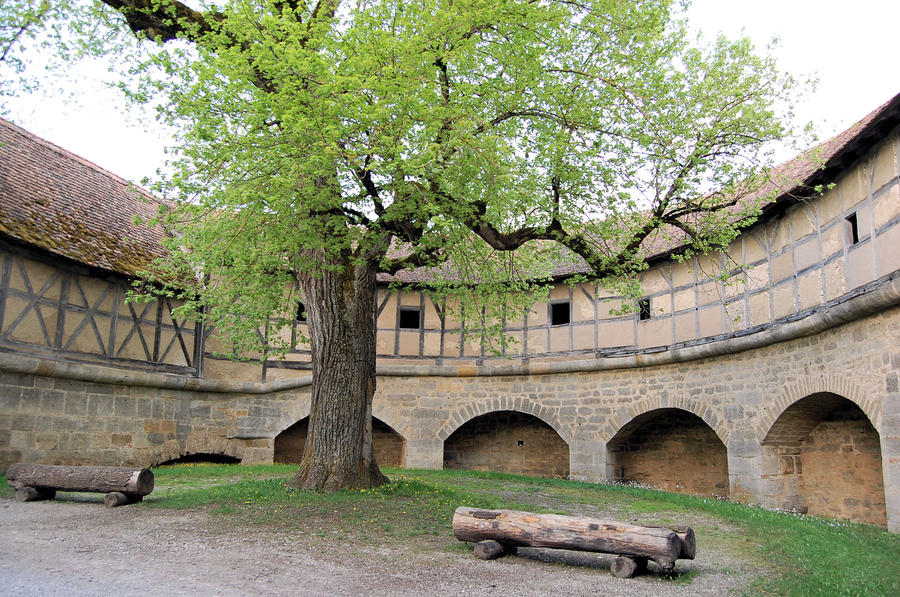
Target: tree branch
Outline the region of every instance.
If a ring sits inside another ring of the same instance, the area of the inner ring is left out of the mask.
[[[131,30],[136,34],[144,34],[150,38],[165,42],[175,39],[179,36],[195,41],[212,30],[213,25],[223,20],[225,16],[218,12],[199,12],[176,0],[102,0],[102,2],[122,14]]]

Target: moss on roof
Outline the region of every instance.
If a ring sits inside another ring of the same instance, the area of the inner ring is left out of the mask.
[[[17,240],[87,265],[128,275],[135,275],[162,252],[160,244],[163,234],[161,227],[152,228],[134,225],[135,215],[146,221],[157,213],[162,202],[142,189],[55,145],[34,135],[7,121],[0,119],[0,232]]]

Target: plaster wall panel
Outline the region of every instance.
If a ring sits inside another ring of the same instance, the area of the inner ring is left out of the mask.
[[[383,355],[393,355],[395,352],[395,339],[393,331],[388,332],[390,333],[378,332],[376,340],[376,353]]]
[[[390,329],[394,328],[397,322],[397,305],[398,297],[396,293],[391,293],[388,298],[382,310],[377,319],[377,327],[380,329]],[[381,306],[381,302],[379,301],[379,306]]]
[[[797,282],[799,302],[799,309],[804,309],[809,308],[823,303],[822,276],[820,270],[814,270],[798,278]]]
[[[774,313],[774,318],[781,318],[795,312],[796,308],[794,288],[793,280],[775,286],[773,289]]]
[[[26,259],[22,259],[15,263],[11,269],[12,279],[11,286],[20,290],[27,291],[27,287],[24,283],[25,279],[21,271],[20,265],[24,265],[25,273],[33,293],[40,293],[43,299],[59,302],[62,283],[58,268],[39,262]],[[52,279],[57,276],[56,280]]]
[[[672,322],[670,317],[663,318],[655,318],[637,323],[637,349],[659,346],[663,346],[671,344],[673,340],[672,335]]]
[[[900,269],[900,223],[884,232],[878,239],[878,267],[877,276],[883,276]]]
[[[426,296],[425,302],[424,319],[424,325],[425,329],[441,329],[441,320],[435,305],[430,298]]]
[[[762,243],[757,230],[751,230],[744,234],[745,260],[746,264],[754,264],[768,259],[768,254],[765,247]]]
[[[508,344],[505,352],[510,355],[517,355],[524,354],[524,344],[525,334],[521,331],[507,332],[507,340]]]
[[[695,310],[684,312],[675,315],[675,342],[683,342],[697,338],[697,314]]]
[[[772,261],[771,271],[772,281],[776,283],[793,278],[794,273],[793,256],[792,251],[789,247],[788,250],[774,257]]]
[[[418,307],[420,306],[421,298],[420,293],[416,292],[399,292],[400,304],[402,306],[409,306]]]
[[[876,229],[880,229],[893,219],[900,215],[900,184],[895,183],[875,199],[874,208],[874,224]]]
[[[457,300],[448,300],[444,309],[445,315],[445,328],[448,330],[459,330],[461,326],[460,319],[459,320],[460,306]]]
[[[819,217],[819,221],[823,227],[831,221],[837,220],[842,217],[843,211],[841,199],[841,190],[836,187],[831,189],[825,190],[821,196],[815,200],[815,204],[818,210]]]
[[[872,190],[877,191],[886,184],[896,179],[898,175],[898,138],[896,136],[881,144],[874,157],[871,161],[872,175]]]
[[[773,241],[771,247],[771,252],[776,253],[790,246],[792,242],[790,219],[789,217],[782,217],[782,218],[773,223],[774,232]]]
[[[676,313],[690,309],[694,309],[696,306],[696,300],[694,288],[689,288],[687,289],[678,291],[674,293],[674,309]]]
[[[570,325],[564,325],[562,326],[553,326],[550,330],[550,352],[565,352],[571,350],[570,335]]]
[[[723,333],[723,306],[720,304],[703,307],[699,310],[699,319],[700,337],[709,337]]]
[[[842,252],[844,247],[846,235],[846,231],[842,221],[835,224],[837,225],[832,225],[822,231],[822,247],[821,251],[823,259],[825,260]]]
[[[742,270],[738,270],[730,277],[723,281],[722,288],[723,297],[727,300],[743,295],[746,290],[746,285],[744,272]]]
[[[573,349],[578,350],[593,349],[595,346],[595,329],[593,325],[587,326],[575,326],[572,331],[573,343]]]
[[[571,307],[572,317],[573,321],[593,321],[595,316],[594,302],[583,292],[582,287],[575,287],[573,294],[573,299]],[[587,293],[590,294],[590,289]]]
[[[796,241],[804,240],[808,236],[813,235],[817,229],[815,207],[811,202],[810,204],[802,204],[792,209],[790,214],[791,220],[792,238]]]
[[[819,242],[817,237],[813,237],[797,244],[794,248],[794,258],[796,271],[800,272],[820,262],[820,251]]]
[[[769,286],[770,280],[770,267],[767,261],[762,263],[748,268],[746,273],[748,289],[750,291],[758,290]]]
[[[719,283],[715,281],[707,281],[697,287],[697,296],[698,306],[702,307],[707,305],[720,303],[723,297]]]
[[[623,346],[630,346],[634,344],[634,321],[631,319],[621,319],[617,320],[600,322],[598,327],[599,341],[599,348],[607,348]]]
[[[848,253],[847,260],[847,281],[848,289],[852,290],[874,279],[874,267],[871,243],[865,243],[854,246]]]
[[[464,340],[464,356],[471,358],[481,358],[483,352],[481,344],[482,340],[480,334],[475,333],[467,335]]]
[[[656,294],[669,291],[670,288],[669,284],[660,272],[658,267],[654,267],[644,272],[641,277],[640,281],[644,294]]]
[[[623,300],[619,298],[600,298],[597,303],[598,315],[598,319],[612,319],[620,316],[616,312],[622,309],[623,304]]]
[[[694,282],[694,260],[690,260],[680,263],[673,263],[671,276],[672,280],[672,285],[676,288],[692,285]]]
[[[538,303],[528,313],[527,323],[529,328],[547,325],[547,303]]]
[[[425,356],[441,356],[441,333],[428,333],[426,332],[424,336],[423,351]]]
[[[750,324],[753,326],[762,325],[772,320],[772,316],[770,302],[770,292],[761,292],[763,293],[753,294],[749,298]]]
[[[832,300],[846,293],[847,287],[846,267],[844,260],[837,260],[825,266],[824,270],[825,280],[825,300]]]
[[[853,211],[857,204],[863,201],[868,195],[868,184],[863,168],[856,167],[840,179],[839,185],[842,193],[843,207],[846,214]]]
[[[738,237],[735,241],[730,244],[726,251],[727,257],[726,262],[729,267],[734,267],[736,264],[740,265],[744,264],[744,241],[743,237]]]
[[[567,284],[558,284],[551,289],[549,296],[550,300],[564,300],[570,298],[570,286]]]

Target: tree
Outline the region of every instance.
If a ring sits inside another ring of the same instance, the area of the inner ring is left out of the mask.
[[[786,116],[775,107],[789,104],[792,82],[778,73],[771,60],[756,56],[747,40],[689,44],[686,26],[669,0],[374,0],[364,1],[230,0],[194,9],[176,0],[106,0],[91,14],[116,31],[129,31],[143,41],[141,62],[131,67],[125,86],[135,99],[162,98],[162,116],[182,129],[176,172],[165,187],[178,198],[177,208],[161,216],[173,231],[171,252],[150,277],[181,297],[235,343],[237,353],[279,350],[279,331],[301,297],[308,315],[313,363],[312,409],[306,451],[292,486],[307,488],[367,487],[385,482],[372,451],[371,408],[376,383],[374,302],[377,277],[424,267],[432,292],[472,292],[495,303],[530,294],[548,282],[548,263],[575,262],[583,276],[634,291],[634,278],[661,247],[685,256],[726,246],[757,215],[759,194],[752,180],[765,160],[765,146],[787,134]],[[489,311],[468,309],[489,328]]]

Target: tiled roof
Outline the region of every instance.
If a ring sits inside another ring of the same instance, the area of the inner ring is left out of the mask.
[[[0,233],[88,265],[133,276],[161,252],[160,241],[164,232],[158,227],[137,226],[132,222],[136,214],[145,220],[156,214],[161,201],[139,188],[91,163],[0,118]],[[868,151],[872,143],[900,124],[900,98],[899,94],[848,129],[805,153],[773,169],[770,186],[759,192],[778,191],[776,199],[763,206],[764,217],[808,194],[815,185],[831,182],[843,170]],[[434,275],[434,270],[419,268],[392,276],[380,275],[379,280],[424,283]],[[663,243],[658,236],[648,238],[646,250],[650,256],[662,257],[676,248],[669,235]],[[579,260],[573,259],[558,265],[552,274],[560,277],[585,271]]]
[[[133,276],[161,253],[162,229],[133,224],[135,214],[146,220],[157,213],[161,202],[147,192],[80,157],[32,134],[8,121],[0,119],[0,233],[29,244],[87,265]]]

